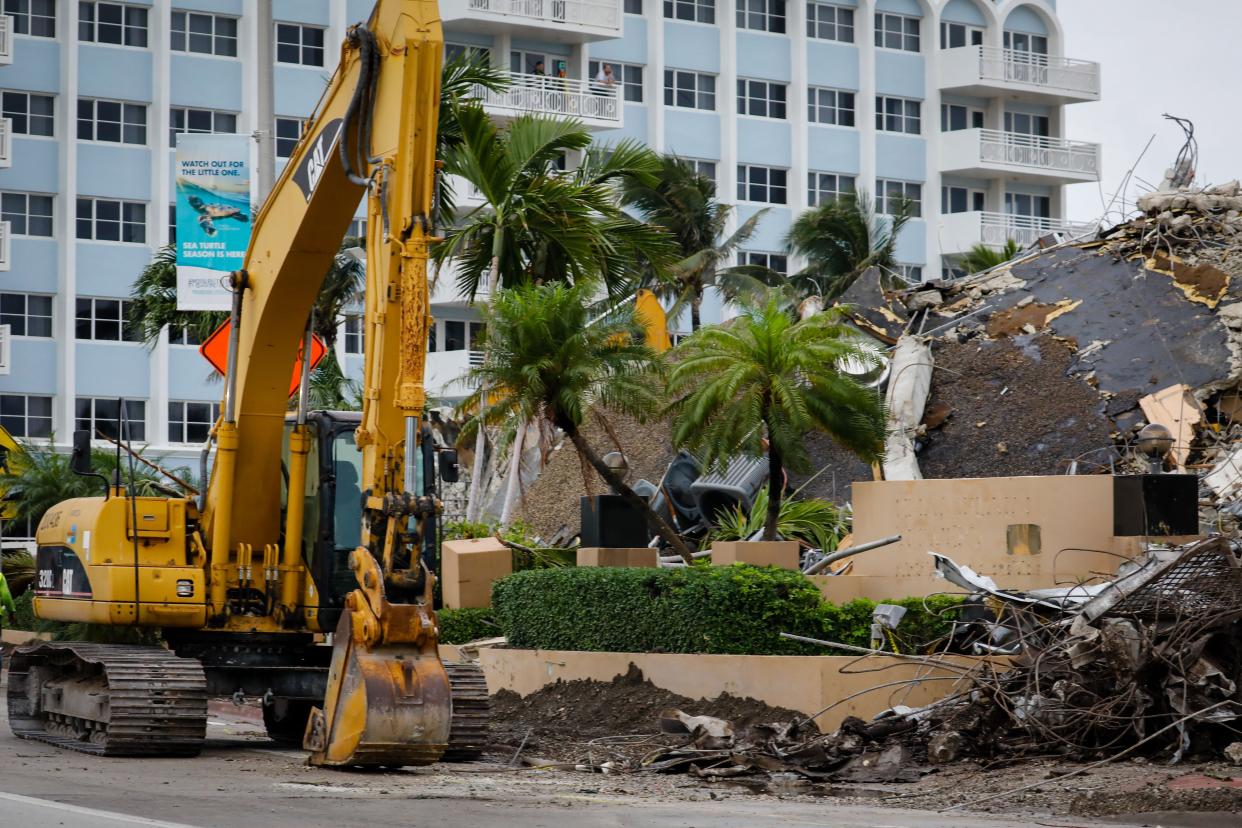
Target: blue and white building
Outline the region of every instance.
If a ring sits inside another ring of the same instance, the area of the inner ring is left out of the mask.
[[[505,93],[481,93],[489,111],[500,119],[531,111],[579,117],[605,142],[631,137],[693,160],[717,180],[721,198],[737,204],[736,219],[770,208],[742,257],[790,272],[799,265],[782,253],[782,237],[799,211],[854,187],[874,192],[881,210],[897,193],[916,200],[920,213],[900,237],[899,258],[909,278],[938,277],[975,243],[998,244],[1076,227],[1065,211],[1064,187],[1099,177],[1100,147],[1064,135],[1064,106],[1099,99],[1100,67],[1063,55],[1063,32],[1052,0],[442,0],[447,50],[485,50],[514,80]],[[258,123],[258,0],[0,0],[0,323],[11,329],[0,380],[0,420],[14,435],[67,437],[77,427],[110,426],[120,396],[154,453],[189,459],[212,422],[222,389],[191,342],[167,330],[153,349],[134,341],[124,322],[124,301],[137,274],[172,236],[173,152],[178,132],[274,132],[278,159],[289,155],[330,74],[347,26],[368,16],[372,0],[273,0],[275,52],[275,123]],[[445,393],[469,363],[478,314],[453,295],[451,274],[443,274],[432,299],[437,328],[428,365],[428,389]],[[337,348],[348,373],[360,374],[361,326],[347,318]],[[607,62],[619,83],[608,91],[591,81]]]

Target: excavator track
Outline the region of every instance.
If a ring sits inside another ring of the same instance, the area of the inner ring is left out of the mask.
[[[197,660],[179,657],[164,648],[72,642],[50,642],[18,648],[10,658],[7,701],[10,726],[14,735],[93,755],[112,756],[194,756],[200,754],[206,734],[207,690],[203,668]]]
[[[477,664],[464,662],[445,662],[444,666],[448,675],[451,689],[452,713],[448,746],[441,761],[456,762],[466,762],[478,759],[485,750],[488,739],[488,723],[490,712],[490,701],[483,671]]]

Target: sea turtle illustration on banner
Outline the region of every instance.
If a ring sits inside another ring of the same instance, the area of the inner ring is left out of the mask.
[[[190,196],[188,200],[189,206],[199,214],[198,222],[202,230],[209,236],[215,236],[218,230],[213,222],[217,219],[231,218],[243,222],[249,221],[249,217],[237,207],[223,204],[208,204],[197,196]]]

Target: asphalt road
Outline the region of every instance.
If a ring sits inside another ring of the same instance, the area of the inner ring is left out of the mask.
[[[645,786],[640,780],[525,770],[512,772],[496,764],[449,765],[382,773],[328,771],[305,767],[301,752],[275,749],[251,721],[217,714],[210,721],[208,747],[198,759],[102,759],[13,738],[6,722],[0,725],[0,826],[114,828],[129,826],[219,828],[262,825],[266,828],[366,828],[401,825],[609,828],[664,826],[683,828],[754,828],[758,826],[833,826],[837,828],[1027,828],[1030,820],[847,806],[826,799],[790,801],[741,793],[725,795],[670,781],[661,792]]]

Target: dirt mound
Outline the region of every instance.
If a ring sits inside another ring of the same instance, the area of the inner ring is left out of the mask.
[[[672,743],[682,737],[658,735],[658,716],[665,708],[678,708],[692,715],[707,715],[731,721],[740,736],[752,725],[775,722],[787,722],[802,716],[795,711],[772,707],[751,698],[740,698],[725,694],[711,700],[694,700],[654,686],[635,665],[631,664],[628,671],[609,682],[582,680],[567,682],[559,681],[525,697],[503,690],[492,697],[491,744],[496,751],[515,750],[529,732],[524,754],[574,760],[585,755],[588,742],[614,737],[651,735],[652,739],[642,741],[643,753],[655,746]]]

